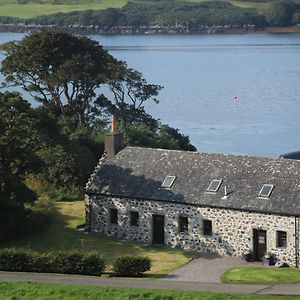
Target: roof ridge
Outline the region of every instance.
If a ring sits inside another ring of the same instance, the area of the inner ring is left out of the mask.
[[[208,155],[217,155],[225,157],[227,156],[238,157],[252,158],[261,159],[265,159],[273,161],[280,161],[285,160],[287,159],[277,156],[279,157],[272,157],[253,155],[237,153],[229,153],[209,152],[192,151],[182,150],[172,149],[154,148],[150,147],[130,146],[125,146],[127,147],[123,150],[126,150],[126,148],[133,149],[147,150],[156,151],[173,152],[188,153],[186,154],[197,155],[201,154]],[[297,160],[292,160],[295,161]]]

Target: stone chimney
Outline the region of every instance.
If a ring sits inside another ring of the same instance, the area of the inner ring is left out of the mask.
[[[124,144],[122,142],[121,136],[117,129],[117,122],[115,117],[113,115],[111,126],[111,132],[107,133],[105,136],[105,151],[108,157],[111,158],[113,157],[120,151],[124,148]]]

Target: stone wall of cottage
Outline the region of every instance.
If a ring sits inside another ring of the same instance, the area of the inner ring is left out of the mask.
[[[102,233],[106,235],[146,243],[152,243],[152,214],[164,215],[165,219],[165,244],[170,247],[177,247],[187,250],[210,253],[213,252],[222,255],[227,255],[240,256],[253,248],[253,229],[267,230],[267,250],[276,254],[276,257],[292,266],[296,266],[295,249],[295,218],[292,217],[215,208],[201,207],[175,203],[169,203],[158,201],[153,201],[134,199],[127,199],[105,196],[107,197],[94,195],[86,198],[86,202],[91,206],[91,215],[89,215],[89,209],[87,204],[87,223],[90,222],[89,231]],[[276,231],[287,231],[287,246],[284,248],[276,248]],[[188,231],[183,233],[179,233],[178,222],[179,216],[188,216]],[[212,220],[212,236],[206,236],[203,233],[203,220]],[[139,212],[139,226],[130,226],[130,211],[135,211]],[[118,224],[110,224],[110,208],[114,208],[118,210]]]

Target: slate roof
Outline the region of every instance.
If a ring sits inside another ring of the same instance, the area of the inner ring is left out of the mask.
[[[101,194],[115,196],[145,199],[151,199],[161,201],[178,202],[204,206],[228,208],[232,209],[300,216],[300,161],[280,158],[268,158],[237,155],[192,152],[134,147],[127,147],[112,158],[103,158],[87,186],[87,194]],[[257,197],[263,184],[274,184],[275,186],[270,198],[265,199]],[[212,179],[223,179],[223,184],[217,193],[206,192]],[[161,184],[167,175],[176,175],[176,180],[170,189],[162,188]],[[221,199],[224,194],[224,185],[230,193],[227,199]]]

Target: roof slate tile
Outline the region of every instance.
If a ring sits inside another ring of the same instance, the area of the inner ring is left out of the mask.
[[[300,215],[300,161],[280,158],[268,158],[226,154],[204,153],[134,147],[127,147],[111,159],[107,158],[101,160],[93,177],[87,186],[87,193],[93,193],[124,197],[159,200],[157,201],[179,202],[198,205],[216,207],[290,215]],[[264,184],[271,184],[275,186],[270,198],[263,199],[258,197],[259,192]],[[223,183],[218,192],[214,193],[206,192],[212,179],[222,179]],[[170,189],[162,188],[161,184],[167,175],[176,175],[176,180]],[[227,199],[222,199],[225,185],[229,194]]]

